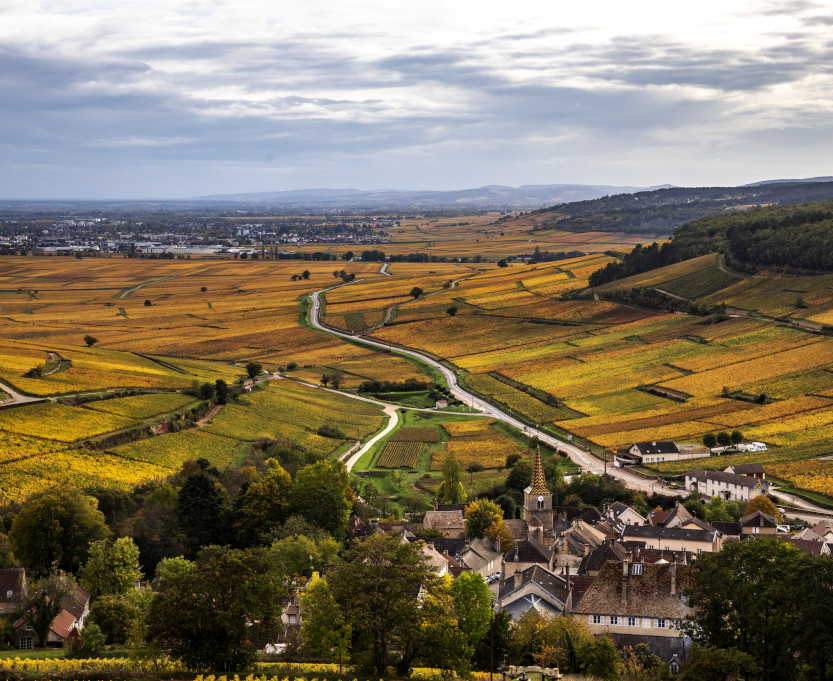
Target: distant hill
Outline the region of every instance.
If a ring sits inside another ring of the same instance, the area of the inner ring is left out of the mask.
[[[680,225],[702,217],[720,215],[751,208],[833,200],[833,181],[782,181],[777,180],[744,187],[671,188],[614,195],[551,207],[538,212],[535,229],[556,229],[575,232],[596,231],[640,233],[667,235]]]
[[[612,194],[624,194],[657,188],[621,186],[569,184],[525,185],[518,188],[498,185],[491,185],[473,189],[449,191],[415,190],[411,191],[385,190],[368,191],[353,189],[317,189],[231,194],[221,194],[197,197],[192,200],[217,202],[270,205],[283,208],[358,209],[424,210],[455,209],[465,210],[496,209],[530,210],[562,203],[582,201]]]
[[[589,285],[597,286],[711,253],[723,253],[735,269],[752,273],[768,269],[801,274],[833,271],[833,201],[819,203],[785,205],[707,217],[692,221],[677,228],[671,241],[660,246],[656,243],[646,247],[637,246],[620,261],[610,263],[590,276]]]

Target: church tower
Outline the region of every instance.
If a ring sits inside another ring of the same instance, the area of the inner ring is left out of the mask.
[[[552,495],[546,484],[539,447],[537,451],[530,486],[524,490],[524,519],[528,523],[536,516],[542,523],[545,529],[549,530],[553,529],[553,518]]]

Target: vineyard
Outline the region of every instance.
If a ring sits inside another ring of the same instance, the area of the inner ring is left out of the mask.
[[[380,468],[415,468],[424,442],[416,440],[401,441],[393,440],[387,443],[376,465]]]

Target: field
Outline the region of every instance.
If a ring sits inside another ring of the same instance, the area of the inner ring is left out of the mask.
[[[535,215],[493,224],[484,215],[470,220],[435,218],[404,222],[387,252],[427,251],[446,256],[530,253],[536,244],[547,250],[584,250],[588,256],[548,263],[390,263],[386,277],[376,263],[201,260],[164,261],[112,258],[1,257],[4,287],[0,295],[0,381],[20,391],[49,398],[124,388],[161,389],[163,393],[91,402],[78,407],[52,402],[0,411],[0,433],[9,446],[0,458],[6,495],[36,488],[36,479],[52,480],[62,469],[69,480],[97,480],[92,454],[74,445],[188,407],[190,398],[174,393],[195,383],[242,380],[246,361],[258,361],[270,372],[295,366],[289,375],[317,384],[324,374],[339,376],[341,389],[355,390],[361,382],[429,378],[417,364],[315,331],[301,322],[303,300],[310,291],[339,283],[332,270],[344,268],[361,281],[327,292],[325,317],[332,325],[359,333],[389,320],[370,335],[386,343],[417,348],[457,365],[465,384],[531,422],[578,435],[604,448],[619,448],[640,440],[698,441],[705,433],[736,429],[771,446],[768,452],[723,456],[706,465],[750,459],[774,465],[833,453],[833,338],[813,331],[833,318],[833,276],[799,277],[749,276],[725,272],[716,256],[705,256],[603,287],[653,286],[680,297],[725,304],[737,315],[715,324],[712,318],[662,312],[574,295],[587,289],[589,275],[613,259],[604,250],[627,250],[639,237],[604,234],[529,233]],[[102,454],[102,478],[124,486],[132,479],[164,476],[177,469],[184,459],[204,456],[221,464],[242,460],[249,444],[261,438],[287,439],[325,456],[380,426],[382,413],[375,407],[290,381],[277,380],[225,407],[207,426],[115,447]],[[508,453],[525,447],[490,423],[450,419],[443,434],[427,421],[440,443],[412,433],[389,451],[375,451],[377,465],[394,463],[437,471],[450,450],[466,468],[471,462],[498,469]],[[341,430],[344,440],[316,434],[321,424]],[[59,369],[40,378],[24,376],[37,367]],[[416,285],[427,294],[413,299],[409,292]],[[88,348],[83,339],[87,333],[99,340]],[[309,279],[291,277],[308,269]]]
[[[419,455],[423,446],[423,442],[419,440],[391,440],[386,445],[376,465],[380,468],[415,468],[418,460]]]

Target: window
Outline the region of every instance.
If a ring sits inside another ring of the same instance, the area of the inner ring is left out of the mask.
[[[636,576],[642,575],[642,567],[643,567],[641,563],[634,563],[633,565],[632,563],[631,574],[634,575],[638,575]]]
[[[33,638],[31,637],[20,638],[20,650],[33,650]]]
[[[13,595],[13,590],[9,589],[8,591],[7,589],[6,596],[7,598],[11,598]]]
[[[610,616],[610,620],[609,624],[612,625],[619,625],[619,617],[617,616]]]
[[[590,620],[591,624],[602,624],[602,616],[600,615],[591,615],[591,616]]]
[[[626,626],[633,627],[639,626],[638,625],[638,619],[634,617],[627,617],[626,620]]]
[[[662,618],[657,620],[657,628],[668,628],[668,620]]]

